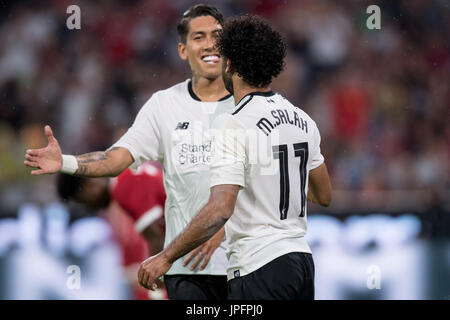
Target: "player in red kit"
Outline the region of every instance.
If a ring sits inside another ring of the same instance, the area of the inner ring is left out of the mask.
[[[150,163],[145,163],[135,172],[128,169],[116,178],[112,179],[94,179],[60,175],[59,180],[60,188],[64,189],[64,200],[72,199],[84,205],[94,211],[106,210],[103,216],[109,223],[113,229],[115,238],[119,242],[122,253],[123,263],[127,277],[132,285],[132,299],[167,299],[166,289],[160,290],[156,295],[139,286],[136,280],[136,273],[142,260],[161,251],[163,247],[165,230],[163,213],[164,209],[165,195],[162,177],[162,172],[160,168]]]
[[[167,299],[167,295],[164,289],[156,295],[144,289],[135,283],[135,275],[141,262],[149,256],[156,254],[163,249],[165,228],[163,215],[165,199],[166,197],[163,184],[162,170],[157,166],[147,162],[141,165],[136,172],[129,169],[125,170],[122,174],[115,178],[111,179],[110,189],[113,202],[110,207],[111,215],[111,222],[123,249],[124,266],[126,266],[128,278],[133,282],[134,297],[141,300],[148,299]]]
[[[166,196],[164,190],[162,170],[155,165],[147,162],[141,165],[135,173],[129,168],[116,178],[112,179],[111,186],[112,197],[120,206],[124,210],[130,215],[134,222],[135,230],[142,234],[147,240],[151,247],[151,251],[154,255],[162,250],[164,242],[164,205]]]

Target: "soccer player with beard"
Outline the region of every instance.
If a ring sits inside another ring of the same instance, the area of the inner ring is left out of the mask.
[[[226,88],[233,93],[236,106],[234,113],[220,115],[213,126],[218,131],[214,139],[214,157],[211,167],[211,191],[209,201],[192,220],[185,230],[159,254],[142,263],[138,275],[140,284],[149,289],[155,289],[155,280],[167,271],[177,259],[207,240],[226,224],[226,235],[230,245],[228,270],[228,299],[281,300],[314,299],[314,266],[311,251],[306,241],[306,199],[327,207],[331,201],[331,186],[326,166],[320,150],[320,134],[314,121],[303,111],[278,94],[271,91],[269,85],[284,67],[285,45],[280,34],[261,19],[254,16],[241,16],[226,22],[218,42],[218,48],[223,60],[223,77]]]
[[[76,156],[63,154],[49,126],[44,127],[49,144],[43,149],[27,150],[25,164],[35,169],[30,173],[36,175],[60,172],[86,177],[101,177],[116,176],[129,167],[136,169],[140,164],[148,160],[160,161],[164,170],[164,184],[167,196],[164,213],[166,229],[165,245],[170,243],[184,228],[200,208],[207,202],[209,195],[211,148],[210,125],[218,115],[231,112],[234,107],[233,98],[225,88],[221,75],[222,60],[215,46],[216,39],[222,27],[223,15],[215,8],[208,5],[195,5],[185,12],[177,28],[180,39],[178,46],[179,57],[189,62],[192,73],[192,78],[166,89],[154,93],[139,112],[131,128],[110,148],[103,152],[95,152]],[[224,229],[222,228],[207,242],[173,264],[164,279],[169,299],[222,300],[226,298],[226,263]]]

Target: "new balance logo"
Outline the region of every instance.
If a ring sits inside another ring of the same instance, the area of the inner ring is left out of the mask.
[[[274,100],[270,99],[267,99],[267,102],[271,103],[275,103]]]
[[[182,129],[184,130],[188,128],[189,122],[179,122],[176,127],[175,130]]]

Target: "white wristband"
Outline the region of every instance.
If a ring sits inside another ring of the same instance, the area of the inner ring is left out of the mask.
[[[78,168],[78,163],[76,157],[72,155],[64,155],[63,153],[62,158],[62,167],[60,171],[61,172],[67,174],[73,175],[77,170]]]

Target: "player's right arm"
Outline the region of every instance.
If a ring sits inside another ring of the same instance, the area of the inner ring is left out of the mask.
[[[78,176],[89,177],[110,177],[118,175],[134,162],[132,155],[126,148],[118,147],[105,151],[93,152],[81,155],[75,156],[76,162],[72,160],[73,174]],[[49,144],[44,148],[38,149],[31,149],[26,152],[24,164],[34,169],[31,173],[32,175],[51,174],[59,172],[63,167],[63,156],[58,142],[53,135],[51,128],[47,125],[44,129]]]

